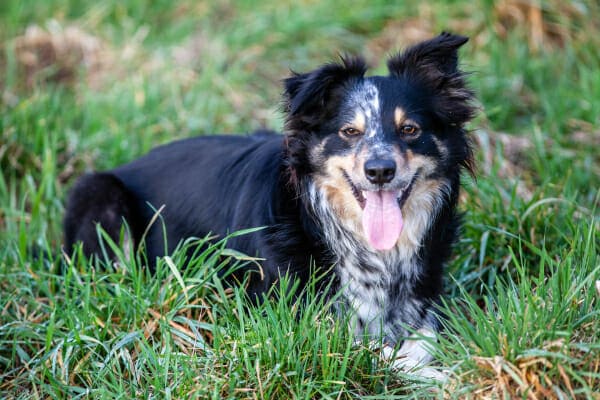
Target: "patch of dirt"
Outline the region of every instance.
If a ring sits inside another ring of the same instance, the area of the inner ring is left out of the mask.
[[[372,65],[378,65],[386,57],[404,49],[409,46],[428,39],[432,38],[440,33],[440,28],[433,23],[436,19],[436,11],[433,5],[423,3],[418,7],[417,16],[399,20],[395,19],[388,22],[383,29],[380,34],[370,40],[366,45],[365,55],[368,62]],[[477,30],[477,25],[473,18],[457,18],[452,19],[443,29],[449,31],[464,34]]]
[[[578,145],[583,146],[587,146],[596,148],[600,146],[600,127],[594,125],[594,124],[585,121],[572,119],[568,124],[571,131],[568,137],[571,142]]]
[[[40,83],[58,83],[70,85],[76,82],[80,73],[84,73],[87,81],[92,86],[98,85],[104,71],[112,62],[112,57],[107,45],[103,40],[96,36],[89,34],[79,27],[73,26],[62,27],[57,23],[50,23],[47,29],[34,25],[27,28],[24,34],[14,39],[14,51],[18,69],[18,74],[22,84],[27,88],[31,88]]]
[[[378,64],[384,57],[418,42],[429,39],[435,35],[433,27],[429,21],[415,18],[401,21],[394,20],[387,23],[381,33],[366,44],[366,57],[369,64],[374,65]]]

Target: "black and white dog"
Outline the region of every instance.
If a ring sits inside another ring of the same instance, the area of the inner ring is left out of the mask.
[[[256,295],[265,291],[286,271],[306,283],[314,265],[332,268],[346,303],[355,311],[357,335],[380,336],[393,347],[414,331],[433,338],[439,325],[433,310],[441,295],[443,265],[456,238],[459,219],[456,209],[462,168],[471,170],[472,156],[464,125],[474,116],[473,93],[466,85],[464,75],[458,68],[458,48],[469,39],[465,37],[445,33],[410,48],[388,60],[389,76],[365,76],[367,67],[361,58],[346,58],[303,74],[294,74],[285,81],[285,135],[260,132],[252,136],[209,136],[178,141],[158,148],[139,159],[109,171],[82,176],[70,194],[65,220],[65,242],[68,250],[81,241],[86,255],[101,253],[95,224],[100,224],[113,239],[117,239],[125,220],[134,244],[139,247],[142,236],[157,208],[164,206],[161,213],[165,228],[155,223],[144,237],[148,261],[172,251],[181,239],[204,236],[210,233],[222,236],[244,228],[266,226],[264,230],[232,238],[227,245],[247,254],[264,258],[261,274],[253,274],[248,290]],[[395,364],[411,367],[431,360],[422,341],[406,340]]]

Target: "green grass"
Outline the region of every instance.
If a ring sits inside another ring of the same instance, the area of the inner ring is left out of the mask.
[[[600,151],[600,26],[592,16],[600,14],[600,8],[594,0],[533,2],[505,1],[398,2],[376,1],[341,2],[239,1],[232,2],[170,1],[5,1],[0,3],[0,335],[0,397],[5,398],[387,398],[600,398],[600,295],[595,286],[600,279]],[[66,193],[75,178],[86,170],[110,168],[134,158],[163,142],[203,133],[241,133],[262,127],[281,129],[280,83],[290,70],[306,70],[346,52],[365,54],[378,72],[384,72],[383,58],[419,35],[431,36],[446,28],[473,37],[461,54],[481,104],[481,115],[471,124],[478,161],[477,180],[466,177],[461,207],[465,214],[464,232],[448,267],[445,329],[436,348],[437,365],[452,377],[447,385],[418,382],[387,369],[373,350],[355,345],[343,318],[334,317],[309,288],[306,303],[296,305],[290,295],[296,285],[285,278],[265,305],[249,307],[241,290],[224,289],[214,271],[225,267],[222,257],[254,262],[228,250],[222,241],[196,257],[189,268],[178,271],[185,248],[160,262],[155,276],[145,271],[140,255],[130,254],[117,270],[102,268],[75,255],[61,271],[61,223]],[[59,42],[67,27],[78,27],[70,51],[30,70],[32,40],[19,38],[31,24],[41,26],[47,44],[50,31]],[[78,43],[98,40],[83,63],[77,57]],[[45,249],[51,256],[37,258]]]

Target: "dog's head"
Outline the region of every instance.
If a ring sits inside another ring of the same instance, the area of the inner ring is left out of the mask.
[[[471,167],[471,153],[463,126],[474,115],[473,94],[466,86],[463,73],[458,69],[457,49],[467,41],[465,37],[443,33],[438,37],[421,43],[388,60],[389,75],[365,77],[366,65],[361,58],[343,58],[340,63],[327,64],[309,73],[296,74],[285,80],[286,132],[287,157],[291,179],[297,183],[308,177],[325,196],[330,207],[344,224],[360,234],[375,250],[387,250],[398,244],[404,225],[411,219],[428,219],[457,183],[461,167]]]

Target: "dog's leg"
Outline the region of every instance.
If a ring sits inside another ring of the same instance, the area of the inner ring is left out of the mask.
[[[447,380],[447,375],[428,365],[433,359],[431,346],[433,342],[437,342],[436,327],[437,325],[436,318],[433,314],[429,314],[425,325],[405,340],[397,351],[392,347],[388,345],[384,346],[381,351],[382,357],[388,361],[393,369],[404,371],[416,376],[443,382]]]

